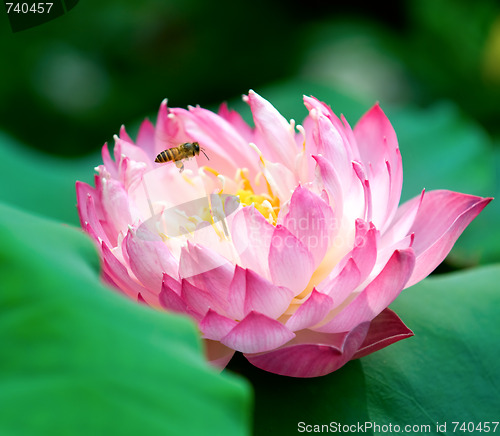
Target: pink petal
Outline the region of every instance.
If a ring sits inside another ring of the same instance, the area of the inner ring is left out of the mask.
[[[151,161],[154,161],[157,153],[155,155],[155,128],[153,124],[147,119],[142,122],[138,132],[136,143],[146,154]]]
[[[406,202],[398,208],[397,212],[389,227],[382,235],[380,243],[381,248],[392,245],[409,234],[416,217],[426,191],[424,189],[421,194]]]
[[[405,287],[411,286],[424,278],[434,270],[445,258],[460,235],[469,224],[484,208],[492,199],[463,194],[445,190],[438,190],[425,193],[421,204],[414,222],[409,232],[415,234],[415,239],[413,245],[416,257],[415,270]]]
[[[213,340],[218,341],[225,336],[238,324],[237,321],[230,319],[219,314],[211,309],[209,309],[204,318],[200,321],[199,327],[203,334],[205,339],[209,339]]]
[[[193,285],[185,279],[182,279],[181,286],[181,298],[184,300],[188,307],[198,314],[205,316],[206,314],[211,308],[218,312],[224,312],[227,303],[224,301],[218,300],[216,296]]]
[[[378,232],[374,225],[359,219],[356,222],[356,230],[354,242],[354,247],[341,261],[328,277],[321,282],[318,286],[319,290],[333,298],[336,307],[340,305],[371,272],[375,264],[378,257],[377,248],[377,240]]]
[[[383,223],[391,221],[398,206],[403,182],[402,163],[401,156],[399,151],[397,137],[391,124],[378,104],[377,104],[359,120],[354,129],[354,133],[362,161],[366,168],[370,169],[368,176],[373,190],[373,197],[378,201],[375,224],[380,227]]]
[[[286,120],[269,102],[253,91],[251,90],[245,99],[250,106],[252,113],[257,133],[263,141],[256,144],[264,151],[268,151],[271,155],[270,156],[264,155],[265,158],[281,163],[290,169],[294,169],[294,157],[298,150],[295,143],[294,132],[290,125]]]
[[[387,308],[372,320],[366,337],[359,349],[354,356],[353,359],[360,358],[372,353],[400,340],[413,336],[413,333],[391,309]]]
[[[285,204],[290,198],[291,194],[297,186],[298,184],[295,173],[282,163],[266,161],[262,169],[264,175],[270,186],[275,196],[279,198],[280,204]]]
[[[155,155],[168,148],[176,146],[183,141],[185,135],[178,121],[175,117],[169,117],[169,110],[167,106],[167,100],[165,99],[161,104],[157,117],[155,133],[155,144],[154,153]]]
[[[333,204],[334,210],[334,217],[337,223],[337,227],[339,227],[343,216],[343,196],[342,185],[333,164],[321,155],[311,157],[316,161],[323,187],[329,194]],[[338,228],[331,233],[333,233],[332,237],[338,232]]]
[[[363,189],[364,201],[364,212],[363,217],[365,221],[372,221],[373,204],[370,183],[366,175],[365,170],[362,164],[353,160],[352,164],[355,172],[360,182]]]
[[[119,290],[135,300],[140,293],[147,303],[152,306],[159,307],[160,305],[158,296],[156,295],[146,288],[140,285],[130,277],[129,273],[126,267],[119,261],[106,244],[103,241],[101,245],[103,260],[103,269],[105,273],[117,286]]]
[[[354,247],[350,254],[359,270],[361,280],[364,280],[372,270],[377,258],[377,243],[378,231],[372,223],[368,223],[360,219],[356,220],[356,229]]]
[[[340,180],[342,180],[344,184],[344,192],[349,190],[352,175],[351,166],[351,159],[349,151],[339,130],[335,128],[330,120],[324,116],[318,116],[318,138],[319,142],[318,149],[319,153],[323,155],[328,161],[333,163]]]
[[[279,322],[262,314],[252,311],[225,336],[221,339],[221,343],[237,351],[248,353],[256,353],[271,350],[285,344],[296,335]]]
[[[144,150],[130,142],[124,140],[115,136],[115,140],[114,155],[116,162],[120,162],[123,155],[134,161],[144,163],[148,168],[153,169],[153,163],[151,159],[147,155]]]
[[[329,205],[324,202],[321,198],[309,190],[300,186],[295,190],[292,196],[289,210],[283,223],[286,228],[302,242],[312,255],[316,266],[321,262],[329,246],[332,242],[332,235],[335,231],[333,213]]]
[[[109,144],[105,143],[102,148],[101,151],[104,166],[106,170],[110,174],[112,178],[117,178],[118,174],[118,169],[117,162],[116,162],[111,158],[108,145]]]
[[[272,237],[275,229],[273,225],[268,222],[253,206],[249,206],[243,208],[236,213],[232,222],[231,231],[234,245],[238,254],[239,254],[242,265],[255,271],[262,276],[269,279],[270,277],[268,258]]]
[[[131,269],[142,284],[154,293],[159,293],[162,285],[163,275],[165,273],[171,276],[176,276],[178,272],[178,263],[166,245],[157,234],[149,231],[144,227],[139,227],[136,231],[130,229],[125,239],[126,251],[128,255]]]
[[[95,189],[86,183],[77,181],[75,185],[76,191],[77,203],[77,207],[79,215],[80,221],[81,226],[84,227],[85,223],[90,220],[89,206],[88,199],[90,198],[97,197],[97,193]],[[92,202],[93,207],[95,207],[95,201]]]
[[[320,334],[305,330],[298,333],[296,338],[284,347],[263,354],[245,354],[245,356],[253,365],[270,372],[291,377],[314,377],[326,375],[340,368],[351,359],[365,338],[368,327],[368,322],[358,326],[350,332],[337,334]]]
[[[328,119],[336,131],[340,136],[342,140],[342,144],[345,149],[346,155],[349,162],[354,159],[358,159],[359,157],[353,134],[349,125],[342,115],[342,122],[333,112],[329,106],[313,97],[304,96],[304,103],[310,112],[311,113],[313,109],[316,111],[316,116],[318,119],[320,115]]]
[[[179,265],[179,273],[181,277],[185,278],[193,285],[201,289],[211,293],[217,298],[221,300],[226,300],[229,289],[234,273],[234,265],[224,258],[208,248],[198,244],[191,244],[189,241],[187,247],[182,249]]]
[[[222,103],[219,108],[218,114],[225,120],[232,125],[235,130],[244,138],[247,143],[254,142],[254,134],[252,128],[246,123],[238,112],[234,110],[229,110],[226,103]]]
[[[121,139],[130,143],[133,143],[133,141],[130,137],[126,131],[126,129],[124,125],[122,125],[120,129],[120,134],[119,132],[120,139]]]
[[[173,312],[186,314],[194,312],[190,311],[185,301],[175,291],[164,283],[163,284],[162,289],[159,296],[159,300],[162,307],[167,310]],[[198,319],[202,319],[200,315],[196,314]]]
[[[359,324],[372,320],[390,304],[399,294],[408,280],[413,270],[415,263],[415,257],[412,248],[395,252],[385,267],[379,275],[328,323],[314,329],[317,331],[331,333],[345,332],[349,331]]]
[[[361,274],[353,258],[349,258],[345,265],[338,274],[328,281],[324,281],[317,287],[321,292],[329,296],[333,299],[335,306],[339,306],[354,290],[361,282]]]
[[[193,124],[185,124],[187,132],[199,141],[203,146],[220,155],[221,159],[230,162],[234,166],[234,170],[244,167],[251,168],[255,174],[259,171],[258,164],[258,158],[256,154],[254,160],[248,157],[255,151],[249,147],[248,143],[230,123],[220,116],[208,110],[198,107],[190,107],[189,112],[192,117]],[[224,168],[227,173],[233,173],[232,169],[226,164],[217,168]]]
[[[110,227],[114,230],[113,235],[108,235],[112,241],[112,243],[115,243],[117,235],[121,232],[126,233],[128,229],[128,225],[133,222],[131,211],[130,200],[127,192],[121,183],[112,179],[102,179],[101,203],[105,214],[105,218]]]
[[[277,286],[250,270],[236,266],[233,280],[230,289],[228,299],[229,305],[227,309],[228,315],[235,319],[242,319],[248,315],[251,311],[255,311],[272,318],[276,319],[286,311],[293,297],[292,292],[286,288]]]
[[[314,263],[312,255],[302,243],[283,226],[278,225],[275,229],[272,238],[269,254],[269,264],[272,280],[276,285],[286,287],[292,291],[294,295],[300,294],[306,287],[314,270]]]
[[[333,300],[328,296],[314,289],[313,290],[309,297],[288,320],[285,325],[288,328],[293,331],[298,331],[313,326],[322,320],[333,307]]]
[[[205,351],[205,355],[208,362],[212,365],[220,369],[224,369],[231,359],[235,351],[225,346],[219,342],[206,339],[203,340]]]
[[[87,220],[82,223],[82,227],[90,230],[91,233],[95,235],[95,239],[100,238],[99,239],[104,241],[108,246],[112,245],[108,238],[101,221],[97,215],[97,206],[96,208],[94,197],[89,194],[86,200],[86,210],[85,214]]]

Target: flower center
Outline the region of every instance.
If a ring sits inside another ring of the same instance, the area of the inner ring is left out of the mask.
[[[276,225],[277,218],[277,214],[279,209],[279,201],[276,197],[272,198],[268,195],[259,195],[254,193],[253,190],[245,189],[239,189],[236,194],[239,198],[242,205],[247,206],[254,205],[255,209],[259,211],[271,224]]]
[[[279,213],[280,205],[279,199],[273,193],[270,185],[261,172],[256,175],[254,185],[259,186],[259,182],[263,179],[265,180],[267,188],[267,193],[256,194],[247,175],[248,170],[244,169],[239,169],[237,173],[237,179],[241,188],[237,190],[236,194],[239,198],[242,205],[247,206],[253,205],[272,225],[276,225],[278,213]]]

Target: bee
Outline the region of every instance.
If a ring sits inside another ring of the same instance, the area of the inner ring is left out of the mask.
[[[184,165],[182,160],[199,155],[200,151],[209,159],[204,150],[200,147],[198,142],[185,142],[176,147],[170,148],[163,151],[156,156],[155,162],[160,163],[165,163],[171,161],[175,162],[176,167],[179,169],[181,173],[184,169]]]

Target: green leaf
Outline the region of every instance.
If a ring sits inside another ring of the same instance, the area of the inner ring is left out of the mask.
[[[64,222],[77,225],[79,223],[76,205],[75,182],[79,180],[91,183],[93,176],[93,168],[100,163],[101,159],[97,155],[79,159],[66,159],[54,157],[29,148],[0,132],[0,153],[2,157],[0,161],[0,197],[2,201],[35,213]]]
[[[99,264],[96,251],[89,239],[80,232],[61,224],[38,218],[4,205],[0,205],[0,345],[0,435],[53,435],[57,434],[86,435],[243,435],[248,434],[250,397],[247,383],[231,375],[219,374],[204,362],[198,333],[193,324],[186,318],[155,310],[132,301],[103,285],[99,278]]]
[[[402,293],[391,307],[414,332],[415,336],[348,364],[336,372],[316,379],[294,379],[267,373],[251,366],[241,357],[231,362],[231,369],[246,375],[253,382],[256,397],[255,434],[289,435],[297,433],[300,422],[310,425],[349,425],[368,422],[383,425],[430,425],[428,434],[438,434],[435,423],[447,423],[447,433],[452,434],[452,421],[471,422],[499,421],[500,399],[499,363],[500,359],[500,327],[497,313],[500,302],[498,287],[500,280],[500,264],[464,272],[449,274],[427,279]],[[383,429],[368,429],[367,434],[385,434]]]

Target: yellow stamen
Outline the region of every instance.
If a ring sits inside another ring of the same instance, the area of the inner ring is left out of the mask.
[[[277,209],[269,199],[262,195],[255,194],[252,190],[247,190],[239,189],[236,194],[239,198],[242,205],[247,206],[253,205],[271,224],[276,225],[277,219]]]
[[[237,175],[236,177],[240,179],[243,183],[243,189],[246,190],[254,192],[253,191],[253,189],[247,175],[248,173],[248,169],[244,168],[239,168],[237,171]]]

